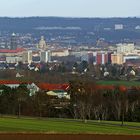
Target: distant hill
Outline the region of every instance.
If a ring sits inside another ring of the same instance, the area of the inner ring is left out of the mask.
[[[47,17],[36,17],[20,18],[16,18],[0,17],[0,30],[16,30],[33,29],[36,27],[40,27],[44,26],[49,27],[69,27],[81,27],[82,29],[86,29],[93,30],[94,26],[96,29],[97,27],[101,29],[104,28],[114,28],[114,25],[117,24],[122,24],[124,25],[126,29],[133,29],[138,25],[140,25],[140,18],[71,18]]]
[[[74,36],[79,36],[79,39],[76,40],[83,40],[87,38],[89,38],[89,41],[94,40],[98,38],[104,38],[109,41],[119,41],[124,39],[128,39],[132,40],[136,39],[140,39],[140,18],[71,18],[51,17],[36,17],[20,18],[16,18],[0,17],[0,31],[16,32],[25,33],[41,34],[45,31],[46,31],[48,35],[50,31],[52,33],[55,35],[64,35],[64,34],[68,35],[72,34]],[[123,30],[114,30],[115,26],[115,24],[122,24],[123,26]],[[83,38],[82,37],[84,36],[88,36],[90,37]],[[94,38],[91,37],[95,36],[94,37]]]

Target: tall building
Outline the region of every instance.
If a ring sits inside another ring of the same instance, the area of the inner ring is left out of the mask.
[[[11,37],[10,49],[12,50],[16,50],[17,48],[17,37],[15,33],[13,33]]]
[[[51,61],[51,52],[49,51],[41,51],[40,54],[40,60],[41,62],[45,62],[46,63]]]
[[[43,50],[47,50],[48,48],[45,41],[44,36],[41,36],[41,40],[39,42],[38,47],[37,45],[38,48]]]
[[[112,64],[119,64],[119,65],[123,64],[123,55],[121,54],[111,54],[111,60]]]
[[[91,52],[87,52],[89,53],[86,53],[82,55],[81,56],[81,61],[86,61],[90,64],[93,64],[93,53]]]
[[[97,53],[96,60],[96,64],[104,64],[108,63],[108,54],[106,53]]]
[[[111,64],[112,63],[111,58],[111,54],[113,54],[113,52],[108,52],[108,63]]]
[[[23,51],[22,60],[25,64],[26,63],[31,63],[32,61],[32,51],[25,51],[24,53]]]

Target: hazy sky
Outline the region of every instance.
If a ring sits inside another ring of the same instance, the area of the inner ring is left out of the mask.
[[[140,16],[140,0],[0,0],[0,16],[10,16],[14,17],[33,16],[50,16],[79,17],[127,17],[131,16],[132,17],[136,16]]]

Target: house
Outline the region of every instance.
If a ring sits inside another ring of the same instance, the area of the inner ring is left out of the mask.
[[[45,91],[48,95],[53,96],[57,96],[59,98],[63,98],[70,99],[70,95],[68,95],[67,91],[69,88],[69,84],[52,84],[44,83],[40,83],[36,85],[41,89],[39,90]]]
[[[4,85],[11,88],[17,88],[22,84],[23,84],[27,85],[27,89],[29,89],[30,93],[30,95],[33,95],[34,94],[40,90],[39,87],[35,86],[37,85],[31,82],[23,82],[11,80],[0,80],[0,85]]]
[[[12,88],[16,88],[20,86],[22,84],[28,85],[27,86],[27,90],[28,88],[30,92],[30,96],[34,95],[36,92],[43,91],[47,93],[48,95],[53,96],[57,96],[59,98],[63,98],[70,99],[70,95],[68,95],[67,91],[69,87],[69,84],[56,84],[40,83],[36,83],[38,84],[31,82],[23,82],[11,80],[0,80],[0,85],[4,85],[9,87]]]
[[[68,95],[68,93],[66,91],[62,90],[52,90],[54,91],[49,91],[48,90],[47,95],[59,97],[57,98],[63,98],[70,99],[70,95]]]
[[[27,87],[30,91],[30,96],[34,95],[34,94],[40,90],[38,86],[34,83],[28,83]]]
[[[56,90],[65,90],[65,91],[69,89],[69,84],[53,84],[43,83],[39,83],[37,84],[36,84],[40,89],[45,91]]]
[[[0,80],[0,85],[4,85],[10,87],[11,88],[15,88],[19,87],[20,83],[21,84],[23,83],[19,81],[9,80]]]

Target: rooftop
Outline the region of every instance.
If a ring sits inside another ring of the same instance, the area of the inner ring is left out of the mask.
[[[17,53],[25,51],[25,49],[23,48],[17,48],[16,50],[4,49],[0,49],[0,53]]]

